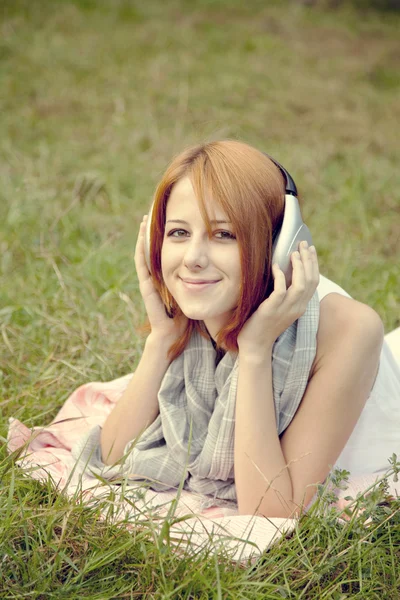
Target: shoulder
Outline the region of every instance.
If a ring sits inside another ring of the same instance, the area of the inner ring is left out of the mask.
[[[382,320],[376,311],[367,305],[336,292],[331,292],[320,301],[320,315],[317,336],[317,352],[312,371],[328,356],[342,353],[343,357],[350,357],[356,353],[364,354],[381,347],[383,342],[384,332]]]
[[[381,318],[375,310],[369,306],[354,299],[335,292],[326,295],[321,301],[320,306],[319,335],[324,332],[337,336],[341,336],[346,335],[347,328],[365,331],[365,328],[379,331],[383,336],[383,326]]]
[[[326,335],[338,337],[344,337],[347,331],[352,331],[359,330],[367,332],[371,330],[383,335],[383,324],[377,312],[369,306],[352,298],[346,291],[337,284],[325,277],[321,275],[317,291],[320,303],[320,313],[319,332],[320,342]]]

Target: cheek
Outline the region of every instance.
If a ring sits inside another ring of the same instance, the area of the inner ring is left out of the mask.
[[[161,273],[164,283],[168,283],[168,277],[171,277],[171,272],[175,269],[176,265],[176,258],[170,248],[163,245],[161,252]]]
[[[167,275],[173,269],[177,268],[182,260],[182,254],[181,249],[179,244],[172,244],[164,243],[161,250],[161,268],[163,272]]]
[[[240,284],[242,279],[242,272],[239,253],[236,254],[231,258],[230,267],[231,272],[234,279]]]

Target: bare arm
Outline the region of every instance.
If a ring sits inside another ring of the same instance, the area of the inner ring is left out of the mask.
[[[143,353],[138,366],[123,395],[105,422],[101,434],[101,441],[102,459],[105,464],[113,464],[122,456],[127,443],[135,438],[153,422],[159,413],[159,409],[157,396],[163,378],[169,364],[167,354],[170,344],[165,344],[164,340],[150,334],[146,341]]]
[[[158,399],[158,393],[163,378],[170,362],[167,355],[169,348],[183,332],[187,325],[187,319],[183,316],[172,319],[167,316],[163,303],[158,292],[155,288],[145,260],[144,247],[144,237],[147,216],[145,215],[140,228],[135,251],[135,264],[142,296],[151,326],[151,332],[146,341],[144,351],[138,366],[125,392],[105,422],[101,434],[101,441],[102,459],[107,464],[113,464],[122,456],[127,443],[135,438],[154,421],[159,412]]]
[[[240,512],[246,514],[258,513],[267,516],[290,516],[310,501],[315,492],[315,484],[323,481],[336,461],[351,433],[365,404],[376,376],[383,336],[382,324],[377,314],[367,306],[337,294],[329,294],[321,303],[320,323],[317,339],[317,353],[310,380],[297,413],[280,440],[277,434],[272,391],[271,352],[266,352],[263,359],[240,357],[235,438],[235,477]],[[271,485],[267,492],[269,481]]]
[[[378,314],[369,307],[354,300],[332,293],[321,301],[321,317],[317,340],[317,354],[306,392],[294,419],[282,436],[281,442],[284,455],[288,464],[293,460],[289,467],[289,471],[293,488],[293,502],[297,507],[304,503],[306,506],[316,491],[315,484],[323,482],[339,456],[352,432],[363,409],[373,386],[377,373],[384,334],[382,322]],[[305,455],[304,459],[296,460],[300,455]],[[305,484],[312,486],[305,491]]]

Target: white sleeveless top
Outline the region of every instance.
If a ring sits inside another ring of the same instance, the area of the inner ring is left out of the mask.
[[[388,459],[395,452],[400,457],[400,362],[397,362],[389,347],[388,343],[384,341],[381,353],[379,369],[374,385],[361,415],[346,445],[336,463],[335,467],[348,470],[353,476],[388,470],[389,466]],[[334,292],[350,297],[352,297],[335,283],[320,275],[320,282],[317,290],[320,302],[328,294]]]

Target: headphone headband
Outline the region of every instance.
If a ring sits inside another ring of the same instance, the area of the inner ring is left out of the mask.
[[[297,188],[295,183],[293,179],[286,169],[276,160],[265,152],[263,154],[269,158],[279,169],[284,178],[285,182],[285,193],[292,195],[297,197]]]

